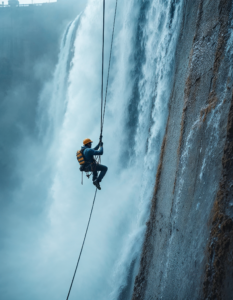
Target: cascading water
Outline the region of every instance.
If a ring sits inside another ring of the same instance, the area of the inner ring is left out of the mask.
[[[56,68],[53,81],[46,84],[44,88],[40,98],[39,109],[39,121],[38,123],[41,135],[43,136],[46,131],[49,141],[53,135],[53,137],[58,136],[57,131],[59,131],[64,118],[64,114],[66,110],[66,100],[68,84],[68,78],[72,60],[73,59],[74,43],[76,32],[79,25],[80,19],[80,15],[78,15],[76,19],[68,25],[61,42],[60,49],[59,61]],[[49,119],[46,121],[44,120]]]
[[[141,249],[152,196],[158,162],[168,114],[168,104],[173,80],[174,60],[181,19],[183,0],[164,0],[144,1],[131,0],[118,2],[118,6],[111,72],[104,131],[104,155],[101,162],[108,166],[109,170],[102,183],[102,190],[98,193],[93,215],[82,257],[70,297],[88,300],[125,300],[131,298],[134,279],[137,273]],[[45,136],[44,140],[45,162],[49,167],[52,180],[47,196],[50,204],[47,213],[47,231],[38,240],[37,258],[40,263],[37,271],[40,275],[33,276],[46,284],[32,299],[65,299],[68,290],[84,235],[95,189],[90,180],[84,180],[84,186],[80,184],[81,178],[75,154],[80,147],[84,138],[91,138],[97,145],[99,136],[101,65],[101,19],[102,7],[100,2],[90,0],[82,16],[77,18],[68,28],[64,36],[58,65],[55,72],[53,84],[46,86],[41,97],[38,120],[41,136]],[[106,32],[105,67],[107,65],[115,3],[111,0],[106,5]]]
[[[175,50],[179,29],[182,1],[157,1],[149,2],[130,1],[119,4],[109,91],[104,132],[104,156],[102,162],[110,168],[102,184],[103,190],[98,193],[97,201],[82,258],[71,295],[77,295],[82,299],[130,299],[134,277],[136,273],[144,234],[146,220],[148,216],[150,200],[152,196],[157,166],[168,113],[167,106],[171,90]],[[98,143],[100,110],[101,38],[101,21],[97,16],[101,16],[101,4],[94,1],[90,1],[82,17],[76,38],[73,66],[69,76],[69,87],[66,101],[67,107],[57,146],[57,163],[53,184],[51,188],[53,200],[49,214],[51,222],[51,228],[46,241],[56,241],[50,252],[58,251],[64,254],[60,263],[63,270],[63,278],[68,288],[84,234],[95,187],[87,180],[82,187],[79,182],[80,175],[75,158],[76,150],[80,148],[82,139],[89,137]],[[106,53],[109,49],[114,8],[114,1],[107,3],[106,34]]]

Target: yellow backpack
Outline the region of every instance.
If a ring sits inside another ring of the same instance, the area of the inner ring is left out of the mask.
[[[83,151],[82,150],[78,150],[76,154],[77,159],[80,165],[80,166],[84,166],[85,162],[86,163],[85,159],[83,155]]]

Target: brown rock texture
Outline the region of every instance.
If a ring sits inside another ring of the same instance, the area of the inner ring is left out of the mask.
[[[219,0],[215,1],[205,0],[192,1],[186,0],[183,7],[183,22],[176,54],[176,76],[170,101],[170,108],[166,131],[161,151],[150,215],[141,257],[140,268],[135,280],[133,300],[176,299],[232,299],[233,291],[233,163],[233,106],[232,93],[233,77],[231,68],[232,58],[229,52],[230,31],[232,15],[232,0]]]
[[[233,291],[233,280],[232,276],[233,272],[233,259],[232,255],[233,251],[233,223],[232,214],[230,217],[227,212],[231,200],[233,195],[233,97],[228,119],[227,137],[222,160],[223,169],[222,172],[222,177],[214,205],[213,210],[213,217],[211,235],[208,247],[208,262],[206,266],[206,277],[204,283],[204,299],[232,299]]]

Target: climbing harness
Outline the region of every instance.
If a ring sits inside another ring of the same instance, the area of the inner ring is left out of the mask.
[[[83,172],[87,173],[86,174],[86,177],[89,179],[91,175],[95,170],[96,169],[96,165],[100,163],[97,160],[99,156],[97,157],[95,157],[93,162],[87,165],[89,166],[87,167],[91,166],[91,171],[87,171],[84,164],[83,168],[81,165],[80,170],[82,172],[81,179],[81,183],[83,186]]]
[[[108,87],[110,70],[112,53],[113,41],[114,37],[115,25],[117,8],[117,4],[118,0],[116,0],[115,9],[114,19],[113,23],[113,27],[111,45],[110,52],[108,69],[107,80],[105,95],[105,99],[103,99],[103,90],[104,60],[104,42],[105,22],[105,0],[103,0],[103,27],[102,48],[102,71],[101,78],[102,76],[101,85],[101,114],[100,135],[100,142],[102,142],[102,138],[105,113],[107,96],[108,91]],[[97,193],[97,188],[96,188],[93,201],[91,210],[86,230],[84,238],[80,252],[78,259],[73,276],[69,290],[66,300],[70,299],[69,298],[72,287],[78,267],[81,256],[85,242],[91,219]],[[100,163],[100,155],[98,159],[97,158],[97,163]]]

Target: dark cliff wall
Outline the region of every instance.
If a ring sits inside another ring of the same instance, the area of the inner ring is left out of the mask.
[[[232,63],[230,39],[230,33],[232,14],[232,0],[218,0],[214,1],[206,0],[192,1],[188,0],[184,2],[183,23],[176,56],[176,75],[172,95],[170,101],[170,110],[157,175],[155,188],[141,260],[140,270],[135,282],[133,298],[146,300],[163,299],[232,299],[233,273],[232,256],[233,243],[232,238],[233,229],[232,174],[232,104]]]

